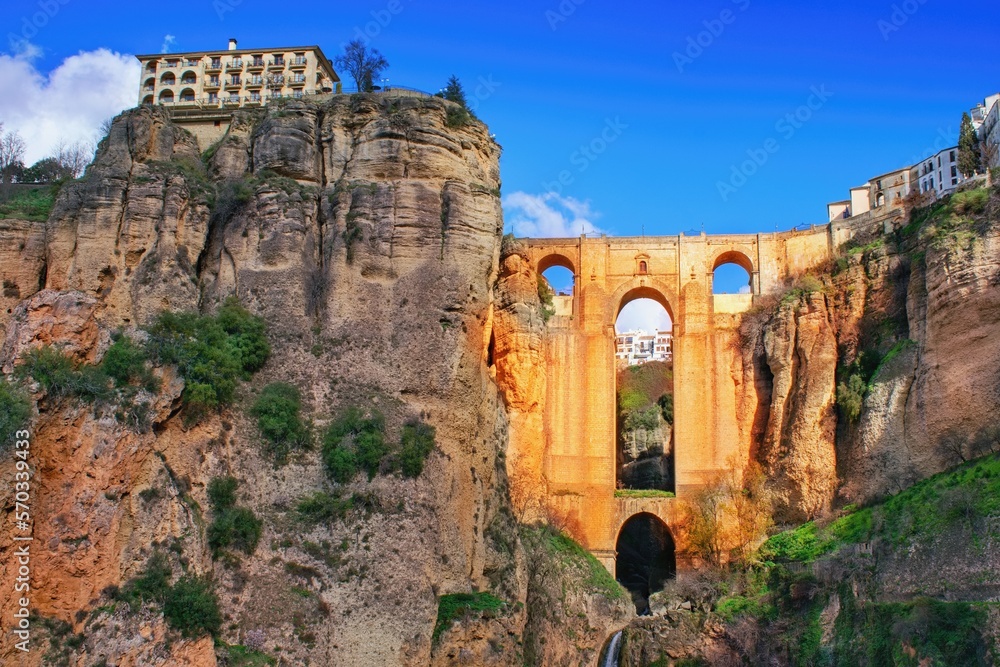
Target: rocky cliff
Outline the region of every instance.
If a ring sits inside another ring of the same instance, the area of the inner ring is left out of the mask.
[[[136,109],[117,118],[84,179],[65,185],[47,224],[3,221],[0,232],[0,272],[4,287],[0,327],[4,340],[0,365],[9,374],[28,350],[52,344],[82,363],[100,362],[116,330],[136,337],[164,311],[212,312],[231,295],[266,322],[272,353],[264,368],[237,392],[235,405],[193,423],[180,410],[184,384],[170,365],[153,368],[161,387],[152,399],[148,428],[132,428],[109,408],[46,395],[36,384],[32,442],[34,537],[32,569],[35,651],[21,657],[5,634],[0,656],[28,664],[63,658],[73,664],[215,664],[228,645],[252,643],[288,664],[389,665],[522,664],[527,645],[540,664],[573,664],[596,652],[612,625],[623,623],[625,603],[609,603],[585,585],[552,616],[532,603],[541,591],[560,586],[532,573],[545,563],[587,559],[533,548],[531,569],[509,502],[503,458],[511,419],[490,370],[490,356],[509,342],[492,339],[501,234],[499,148],[480,122],[455,123],[444,100],[343,96],[324,103],[291,102],[237,115],[225,138],[201,155],[193,138],[159,109]],[[390,438],[409,420],[420,419],[437,429],[434,450],[417,480],[388,474],[356,479],[335,492],[359,500],[345,516],[313,527],[297,520],[295,506],[308,493],[332,490],[317,452],[300,452],[283,465],[267,456],[248,409],[261,386],[277,380],[299,388],[305,412],[318,432],[348,404],[382,411]],[[174,581],[186,573],[211,578],[225,619],[218,639],[181,636],[166,626],[156,606],[122,604],[114,591],[143,572],[155,554],[166,554]],[[209,480],[222,475],[239,480],[239,501],[263,520],[262,539],[253,554],[215,559],[206,537]],[[481,621],[467,614],[434,635],[440,596],[489,590],[503,598],[503,611]],[[588,618],[576,639],[546,637],[563,614]],[[0,586],[13,590],[12,540],[0,537]],[[13,481],[13,461],[4,460],[0,476]],[[15,601],[5,596],[0,612],[9,619]],[[468,632],[479,632],[481,643],[466,642]]]

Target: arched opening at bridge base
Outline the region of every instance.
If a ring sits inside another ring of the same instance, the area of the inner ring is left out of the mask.
[[[566,258],[559,255],[553,255],[543,259],[537,267],[538,279],[538,293],[546,321],[553,316],[571,317],[573,313],[573,301],[575,286],[575,274],[572,263]]]
[[[675,544],[668,528],[658,517],[647,513],[641,513],[633,516],[626,521],[619,533],[616,545],[616,579],[630,592],[638,614],[649,613],[649,596],[661,590],[666,582],[676,576],[676,563]]]
[[[713,264],[713,294],[753,294],[752,276],[754,269],[751,260],[741,252],[733,251],[721,254]]]
[[[616,321],[616,448],[617,468],[616,487],[621,490],[674,492],[673,376],[673,333],[672,319],[665,299],[657,293],[639,289],[625,296]]]

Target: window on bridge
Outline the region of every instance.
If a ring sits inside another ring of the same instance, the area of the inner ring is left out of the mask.
[[[546,319],[554,315],[559,316],[572,316],[575,277],[572,271],[564,266],[556,265],[544,270],[539,277],[539,294]]]
[[[674,491],[673,424],[673,343],[672,320],[665,307],[652,298],[637,298],[624,305],[617,319],[615,344],[617,404],[617,486],[621,490]]]
[[[637,611],[640,615],[648,613],[650,595],[661,590],[667,581],[676,575],[675,544],[668,528],[658,517],[647,513],[639,513],[626,521],[619,534],[616,544],[616,579],[630,592]]]
[[[713,294],[752,294],[752,285],[751,280],[752,264],[746,256],[738,252],[730,252],[721,256],[716,260],[713,272]]]

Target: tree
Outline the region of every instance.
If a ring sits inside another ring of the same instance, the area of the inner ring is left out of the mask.
[[[355,83],[359,92],[371,92],[373,88],[373,83],[389,65],[387,61],[377,49],[370,49],[360,40],[353,40],[346,45],[344,52],[334,60],[337,67],[347,71]]]
[[[23,163],[26,150],[26,146],[24,141],[16,131],[4,132],[2,123],[0,123],[0,183],[6,184],[12,181],[12,175],[11,171],[16,164]]]
[[[94,153],[94,149],[92,145],[85,142],[79,141],[72,144],[67,144],[61,140],[57,145],[54,156],[52,156],[71,178],[77,178],[81,176],[90,162]]]
[[[438,93],[438,96],[461,105],[463,107],[467,107],[467,99],[462,85],[457,77],[452,75],[448,81],[446,86],[442,91]]]
[[[21,181],[27,183],[54,183],[60,180],[74,177],[72,171],[64,166],[54,157],[48,157],[37,162],[33,165],[23,170]]]
[[[979,141],[969,113],[965,112],[962,117],[960,129],[958,149],[958,170],[966,178],[973,176],[978,171],[981,161]]]

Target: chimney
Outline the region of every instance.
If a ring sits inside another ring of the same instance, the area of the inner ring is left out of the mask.
[[[229,41],[229,45],[228,49],[231,51],[235,51],[237,48],[237,40],[234,38],[230,38]]]

